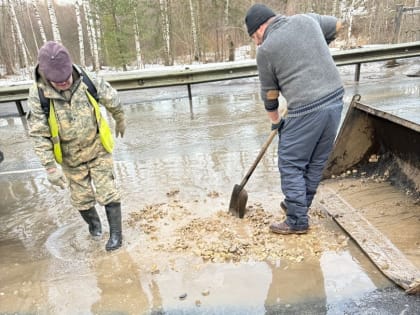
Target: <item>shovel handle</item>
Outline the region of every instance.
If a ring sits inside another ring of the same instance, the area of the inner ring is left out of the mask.
[[[261,159],[265,153],[267,149],[278,132],[278,129],[273,129],[270,134],[268,138],[264,144],[263,145],[256,159],[246,174],[239,186],[242,190],[244,186],[245,186],[252,174]],[[282,111],[281,116],[282,117],[286,116],[287,110],[288,109],[286,109]]]
[[[252,174],[261,159],[265,153],[267,149],[278,132],[278,131],[279,130],[276,129],[272,130],[268,138],[262,147],[256,159],[248,171],[240,184],[241,190],[245,186]]]

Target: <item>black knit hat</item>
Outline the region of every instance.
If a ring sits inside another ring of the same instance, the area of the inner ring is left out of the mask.
[[[246,22],[247,29],[249,36],[252,36],[257,29],[270,18],[276,15],[272,10],[263,4],[253,4],[255,5],[251,6],[247,12],[245,19],[245,24]]]
[[[64,82],[69,78],[72,73],[72,62],[68,50],[62,45],[56,42],[49,41],[40,48],[38,55],[38,59],[39,69],[43,74],[47,80],[58,83]]]

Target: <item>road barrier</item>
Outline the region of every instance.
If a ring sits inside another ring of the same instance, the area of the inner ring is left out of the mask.
[[[172,86],[187,85],[190,104],[192,107],[191,85],[193,84],[235,79],[258,76],[256,61],[252,60],[220,63],[194,65],[178,67],[178,66],[162,68],[158,70],[151,69],[109,74],[103,74],[103,76],[113,87],[119,91]],[[356,64],[355,77],[355,81],[359,81],[360,75],[360,65],[366,63],[407,58],[417,57],[420,56],[420,41],[408,43],[384,45],[366,48],[361,48],[339,51],[333,51],[332,56],[337,66],[349,65]],[[20,115],[25,115],[21,101],[28,99],[28,91],[31,83],[26,84],[7,86],[0,86],[0,103],[9,102],[15,102]]]

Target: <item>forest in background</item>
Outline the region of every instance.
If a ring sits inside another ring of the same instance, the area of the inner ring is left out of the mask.
[[[98,70],[104,67],[124,70],[145,68],[145,65],[166,65],[234,61],[236,48],[249,46],[246,57],[255,58],[255,50],[244,25],[244,16],[248,8],[255,2],[265,3],[277,13],[288,15],[311,12],[335,16],[345,22],[345,28],[333,45],[339,48],[346,49],[368,44],[383,44],[420,41],[420,0],[265,0],[258,1],[242,0],[56,0],[0,0],[0,77],[20,73],[24,70],[30,73],[36,63],[37,51],[45,41],[50,40],[61,42],[69,49],[74,62]],[[414,10],[403,11],[407,6]]]

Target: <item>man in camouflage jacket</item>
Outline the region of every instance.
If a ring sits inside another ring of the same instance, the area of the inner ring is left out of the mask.
[[[35,70],[35,82],[29,92],[28,105],[29,109],[28,116],[29,133],[33,140],[35,151],[46,170],[48,180],[53,184],[61,187],[70,189],[72,205],[76,208],[89,226],[89,231],[92,236],[99,237],[102,233],[101,222],[95,207],[96,202],[105,206],[106,214],[110,228],[110,237],[106,245],[106,251],[115,250],[122,245],[121,209],[120,194],[115,179],[112,154],[105,149],[100,138],[98,123],[94,107],[89,100],[86,92],[88,87],[82,79],[85,73],[72,63],[68,50],[63,46],[55,42],[47,42],[38,52],[38,64]],[[115,121],[115,134],[122,137],[126,128],[123,110],[116,90],[112,88],[110,84],[100,78],[89,75],[97,91],[98,100],[112,116]],[[50,124],[46,113],[42,106],[40,97],[41,92],[48,101],[52,101],[58,127],[59,143],[62,156],[61,169],[57,167]]]

